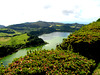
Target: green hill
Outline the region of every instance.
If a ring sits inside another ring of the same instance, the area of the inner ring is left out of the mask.
[[[36,46],[45,44],[45,43],[42,39],[37,37],[38,36],[34,36],[25,34],[22,34],[18,35],[10,37],[1,37],[0,40],[0,57],[3,57],[16,51],[19,49],[32,46]]]
[[[100,22],[94,22],[89,24],[85,26],[84,26],[79,30],[73,33],[66,39],[65,38],[61,45],[58,46],[61,47],[63,49],[68,49],[70,45],[71,48],[72,47],[74,52],[78,52],[83,55],[88,57],[89,58],[96,59],[94,60],[99,60],[100,56],[99,54],[100,46],[99,47],[100,43]]]
[[[100,69],[100,64],[97,63],[99,63],[100,62],[99,58],[100,58],[99,54],[100,46],[99,48],[100,42],[100,22],[98,21],[97,21],[84,26],[79,30],[72,33],[72,34],[68,36],[68,38],[63,40],[63,42],[59,45],[58,45],[56,50],[49,50],[35,51],[31,51],[27,52],[27,55],[23,57],[17,58],[10,64],[9,65],[8,67],[4,67],[3,65],[0,67],[1,71],[0,69],[1,74],[9,74],[26,75],[58,75],[92,75],[99,75]],[[61,27],[63,25],[58,24],[54,26]],[[95,68],[97,65],[98,64],[98,66],[95,70]],[[75,26],[72,26],[72,28],[75,28]],[[55,25],[53,25],[49,26],[51,27]],[[94,70],[94,74],[93,72]]]
[[[39,21],[35,22],[30,22],[18,24],[8,26],[7,28],[13,29],[19,32],[23,33],[33,31],[39,31],[37,32],[41,31],[39,32],[43,31],[44,32],[45,30],[45,33],[51,32],[49,31],[52,30],[52,32],[57,31],[61,31],[72,32],[76,30],[77,30],[83,26],[83,24],[76,24],[78,23],[72,24],[67,24],[52,22],[46,22],[42,21]]]
[[[96,61],[97,65],[97,67],[94,72],[93,75],[100,75],[100,19],[96,20],[98,21],[89,24],[85,26],[84,26],[77,31],[76,31],[69,36],[68,37],[68,38],[63,40],[63,41],[59,46],[58,44],[57,49],[66,50],[71,50],[75,52],[80,52],[78,53],[90,59],[94,59]]]
[[[0,28],[4,28],[5,26],[4,25],[0,25]]]
[[[16,31],[12,29],[6,28],[0,28],[0,37],[9,37],[21,34],[21,33]]]

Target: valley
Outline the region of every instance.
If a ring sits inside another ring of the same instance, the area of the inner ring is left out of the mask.
[[[24,74],[31,75],[35,74],[42,75],[40,74],[46,75],[51,74],[68,75],[66,74],[74,75],[72,74],[85,75],[99,75],[100,67],[99,69],[100,63],[99,65],[100,61],[99,58],[100,58],[99,54],[100,46],[99,48],[100,40],[100,23],[99,18],[98,20],[87,25],[73,24],[66,24],[56,23],[48,22],[50,23],[40,21],[38,22],[29,23],[13,25],[7,27],[5,28],[12,29],[20,34],[18,34],[18,35],[13,32],[9,34],[14,34],[14,35],[6,37],[5,36],[1,37],[1,41],[3,39],[5,39],[5,44],[3,40],[1,43],[1,47],[5,46],[4,48],[8,47],[6,46],[8,45],[12,45],[13,48],[14,44],[16,49],[17,45],[21,45],[18,47],[23,47],[15,53],[12,54],[5,57],[0,60],[1,64],[0,71],[1,74],[17,74],[19,75]],[[11,50],[12,52],[12,50],[7,48],[7,49],[0,49],[1,53],[0,51],[1,55],[3,51],[5,51],[4,53]],[[10,63],[8,66],[8,67],[3,66],[3,61],[5,66],[6,65],[10,62]],[[13,60],[14,57],[19,57],[17,58]],[[28,48],[24,48],[24,46],[26,47],[30,47]],[[10,33],[8,32],[7,32],[8,34]]]

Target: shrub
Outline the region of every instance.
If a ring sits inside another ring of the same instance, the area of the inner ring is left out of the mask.
[[[100,58],[99,60],[100,56],[99,52],[100,48],[100,22],[94,22],[92,23],[91,23],[82,27],[80,30],[76,31],[69,36],[68,37],[67,39],[64,39],[62,43],[58,46],[56,47],[61,48],[63,49],[61,50],[73,49],[74,52],[79,52],[80,54],[85,56],[91,59],[93,59],[97,61],[95,62],[100,62]]]
[[[43,50],[41,51],[34,51],[34,52],[27,55],[22,58],[23,57],[14,60],[10,65],[9,63],[9,67],[3,69],[4,71],[3,70],[2,74],[6,74],[11,75],[11,74],[26,75],[34,75],[32,74],[37,75],[35,74],[40,75],[42,74],[43,75],[47,74],[45,75],[51,75],[52,73],[52,75],[56,74],[60,75],[69,74],[73,75],[71,74],[83,75],[85,74],[86,75],[90,73],[92,68],[96,67],[95,66],[95,62],[93,60],[89,60],[83,56],[78,55],[80,54],[74,53],[71,51],[63,52],[65,51],[51,50]]]

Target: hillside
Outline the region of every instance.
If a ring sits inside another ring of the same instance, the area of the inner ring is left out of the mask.
[[[43,50],[41,51],[32,51],[34,52],[30,51],[26,53],[28,54],[26,56],[14,59],[14,61],[10,64],[9,65],[9,66],[5,68],[3,65],[0,67],[0,70],[1,74],[8,75],[15,75],[13,74],[20,75],[86,75],[90,74],[92,70],[95,66],[95,62],[93,60],[89,60],[85,57],[78,54],[79,53],[74,53],[71,51],[63,52],[65,51],[53,50]]]
[[[45,33],[51,32],[49,31],[52,30],[52,32],[57,31],[61,31],[72,32],[76,30],[77,30],[83,26],[83,24],[76,24],[78,23],[72,24],[67,24],[52,22],[46,22],[42,21],[39,21],[35,22],[30,22],[18,24],[8,26],[7,28],[13,29],[19,32],[26,33],[24,32],[37,31],[41,31],[39,32],[44,31],[45,31]]]
[[[16,31],[12,29],[6,28],[0,28],[0,37],[9,37],[21,34],[21,33]]]
[[[93,22],[87,25],[82,27],[82,28],[79,29],[81,30],[76,31],[70,35],[66,40],[65,38],[61,44],[57,46],[57,49],[66,50],[71,50],[75,52],[80,52],[78,53],[90,59],[94,59],[96,61],[97,65],[97,67],[93,74],[94,75],[100,75],[100,19],[99,19],[95,22]]]
[[[4,28],[5,26],[4,25],[0,25],[0,28]]]
[[[100,69],[100,64],[97,64],[100,62],[99,58],[100,58],[99,52],[100,48],[100,22],[98,21],[97,21],[84,26],[77,31],[76,31],[69,35],[67,39],[64,39],[62,43],[61,44],[57,46],[56,50],[48,50],[32,51],[28,51],[26,56],[14,59],[14,61],[7,67],[5,68],[3,65],[0,67],[1,71],[0,69],[1,74],[13,74],[22,75],[20,74],[27,75],[57,75],[55,74],[62,75],[95,75],[99,75]],[[56,26],[60,26],[62,25],[58,25]],[[97,68],[95,67],[98,66]]]
[[[79,30],[73,33],[66,39],[65,38],[61,45],[58,46],[61,47],[63,49],[68,49],[69,47],[69,46],[73,48],[73,51],[77,52],[81,52],[79,53],[90,58],[92,58],[98,60],[96,59],[100,60],[98,58],[100,57],[99,52],[100,48],[99,44],[100,46],[100,22],[94,22],[89,24],[85,26],[84,26]]]
[[[0,57],[3,57],[14,52],[18,51],[19,49],[32,46],[32,47],[35,46],[46,44],[42,39],[37,37],[38,36],[34,36],[25,34],[22,34],[18,35],[10,37],[0,37]]]

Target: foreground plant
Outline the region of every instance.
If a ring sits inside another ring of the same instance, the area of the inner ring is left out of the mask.
[[[56,50],[45,50],[41,51],[35,51],[31,53],[27,53],[29,54],[23,57],[23,58],[21,57],[16,59],[10,64],[9,65],[7,68],[4,68],[0,69],[4,71],[3,72],[1,71],[0,70],[1,74],[14,75],[14,74],[21,75],[32,75],[37,74],[37,75],[41,74],[46,75],[51,75],[52,73],[52,75],[56,74],[61,75],[66,75],[68,74],[73,75],[71,74],[84,75],[82,74],[86,75],[90,73],[92,68],[96,67],[95,66],[95,62],[93,60],[89,60],[83,56],[81,56],[77,53],[73,53],[72,51],[67,51],[67,52]]]
[[[76,31],[69,35],[67,39],[64,39],[62,43],[56,47],[59,49],[65,50],[69,49],[69,50],[73,49],[74,52],[78,52],[82,55],[90,59],[92,59],[96,61],[97,63],[100,62],[100,20],[99,22],[97,21],[98,22],[93,22],[89,24],[84,26],[77,31]]]
[[[100,63],[99,63],[94,71],[92,75],[100,75]]]

